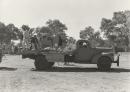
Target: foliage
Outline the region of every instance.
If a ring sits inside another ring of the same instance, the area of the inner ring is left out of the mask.
[[[14,24],[8,24],[7,26],[3,23],[0,22],[0,42],[3,43],[9,43],[12,41],[10,40],[15,40],[20,38],[22,34],[17,27],[14,26]]]
[[[49,20],[46,22],[47,26],[45,26],[39,27],[34,30],[35,29],[29,29],[34,31],[33,32],[35,31],[37,34],[37,36],[40,42],[41,46],[43,45],[41,44],[46,45],[50,43],[47,41],[51,41],[51,45],[52,43],[54,46],[54,42],[57,41],[58,41],[59,37],[62,41],[64,46],[66,44],[67,36],[65,32],[66,29],[67,31],[67,29],[66,25],[62,23],[58,20]]]
[[[90,41],[93,47],[97,46],[101,46],[103,43],[103,41],[100,35],[101,35],[100,32],[101,31],[94,32],[94,29],[90,26],[87,27],[83,30],[80,31],[80,38],[82,39],[86,39]]]
[[[51,29],[50,31],[49,27],[44,26],[40,28],[40,33],[51,33]]]
[[[22,27],[20,27],[24,30],[22,31],[29,31],[30,27],[27,25],[22,25]]]
[[[66,25],[61,22],[58,20],[48,20],[46,23],[48,27],[54,35],[60,34],[61,33],[65,31],[63,30],[67,30],[67,29]]]
[[[8,34],[8,38],[11,39],[17,39],[17,35],[19,30],[18,28],[13,25],[15,24],[8,24],[6,27],[6,29],[9,35],[10,34],[9,36]]]
[[[64,45],[66,44],[67,36],[65,32],[66,29],[67,31],[67,28],[65,24],[64,24],[60,21],[56,19],[54,20],[49,19],[46,23],[47,25],[47,27],[43,29],[47,29],[45,30],[53,37],[51,38],[56,37],[61,37],[62,41]],[[44,30],[44,32],[45,32],[45,31]]]
[[[92,38],[93,38],[94,33],[94,29],[90,26],[88,27],[87,27],[83,30],[80,31],[80,38],[83,39],[88,39],[88,40]]]
[[[76,39],[72,38],[74,37],[71,37],[67,38],[68,45],[69,44],[75,44],[76,43]]]
[[[7,39],[4,39],[8,37],[5,24],[1,22],[0,23],[0,40],[1,44]]]
[[[119,46],[124,48],[127,47],[128,47],[129,43],[130,43],[128,38],[129,38],[130,29],[129,28],[127,22],[128,24],[128,16],[126,16],[125,12],[120,11],[118,12],[114,12],[113,17],[114,18],[110,19],[102,18],[101,25],[100,29],[102,29],[100,30],[104,33],[104,37],[108,39],[111,43],[113,45]],[[130,14],[130,12],[127,12],[127,14]]]

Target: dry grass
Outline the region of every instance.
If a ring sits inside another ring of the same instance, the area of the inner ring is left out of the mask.
[[[101,72],[97,70],[97,66],[95,65],[90,65],[74,64],[70,66],[64,66],[62,63],[58,64],[56,63],[54,68],[52,70],[46,71],[32,71],[31,68],[34,68],[33,61],[34,60],[27,59],[23,60],[22,61],[21,56],[9,56],[9,55],[3,58],[3,62],[0,65],[0,92],[130,92],[130,87],[129,89],[130,83],[130,53],[122,53],[120,59],[120,67],[117,67],[116,64],[113,64],[112,66],[112,70],[109,72]]]

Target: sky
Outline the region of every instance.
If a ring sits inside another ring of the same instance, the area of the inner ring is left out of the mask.
[[[48,21],[50,19],[59,19],[64,25],[65,23],[68,28],[69,29],[65,32],[69,35],[67,36],[71,36],[77,39],[79,39],[79,32],[84,29],[88,26],[92,26],[95,30],[95,31],[100,30],[100,26],[101,20],[102,18],[106,18],[111,19],[113,15],[113,12],[128,10],[130,10],[130,0],[0,0],[0,21],[5,23],[6,25],[10,23],[12,23],[16,25],[17,27],[21,27],[24,24],[28,25],[32,28],[33,27],[37,27],[46,26],[46,21]]]

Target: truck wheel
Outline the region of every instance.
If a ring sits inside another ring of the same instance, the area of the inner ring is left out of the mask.
[[[54,64],[54,62],[48,62],[45,56],[44,55],[40,55],[36,57],[35,60],[34,64],[36,69],[39,70],[43,70],[51,68]]]
[[[111,59],[108,57],[103,57],[99,58],[97,65],[99,70],[103,71],[107,71],[110,70],[111,66]]]

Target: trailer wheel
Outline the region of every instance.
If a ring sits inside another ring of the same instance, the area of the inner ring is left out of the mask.
[[[51,68],[54,64],[54,62],[48,62],[45,56],[43,55],[38,55],[35,59],[35,60],[34,64],[36,69],[39,70],[43,70]]]
[[[97,65],[99,70],[103,71],[107,71],[110,70],[111,66],[111,59],[108,57],[102,56],[104,57],[99,58]]]

